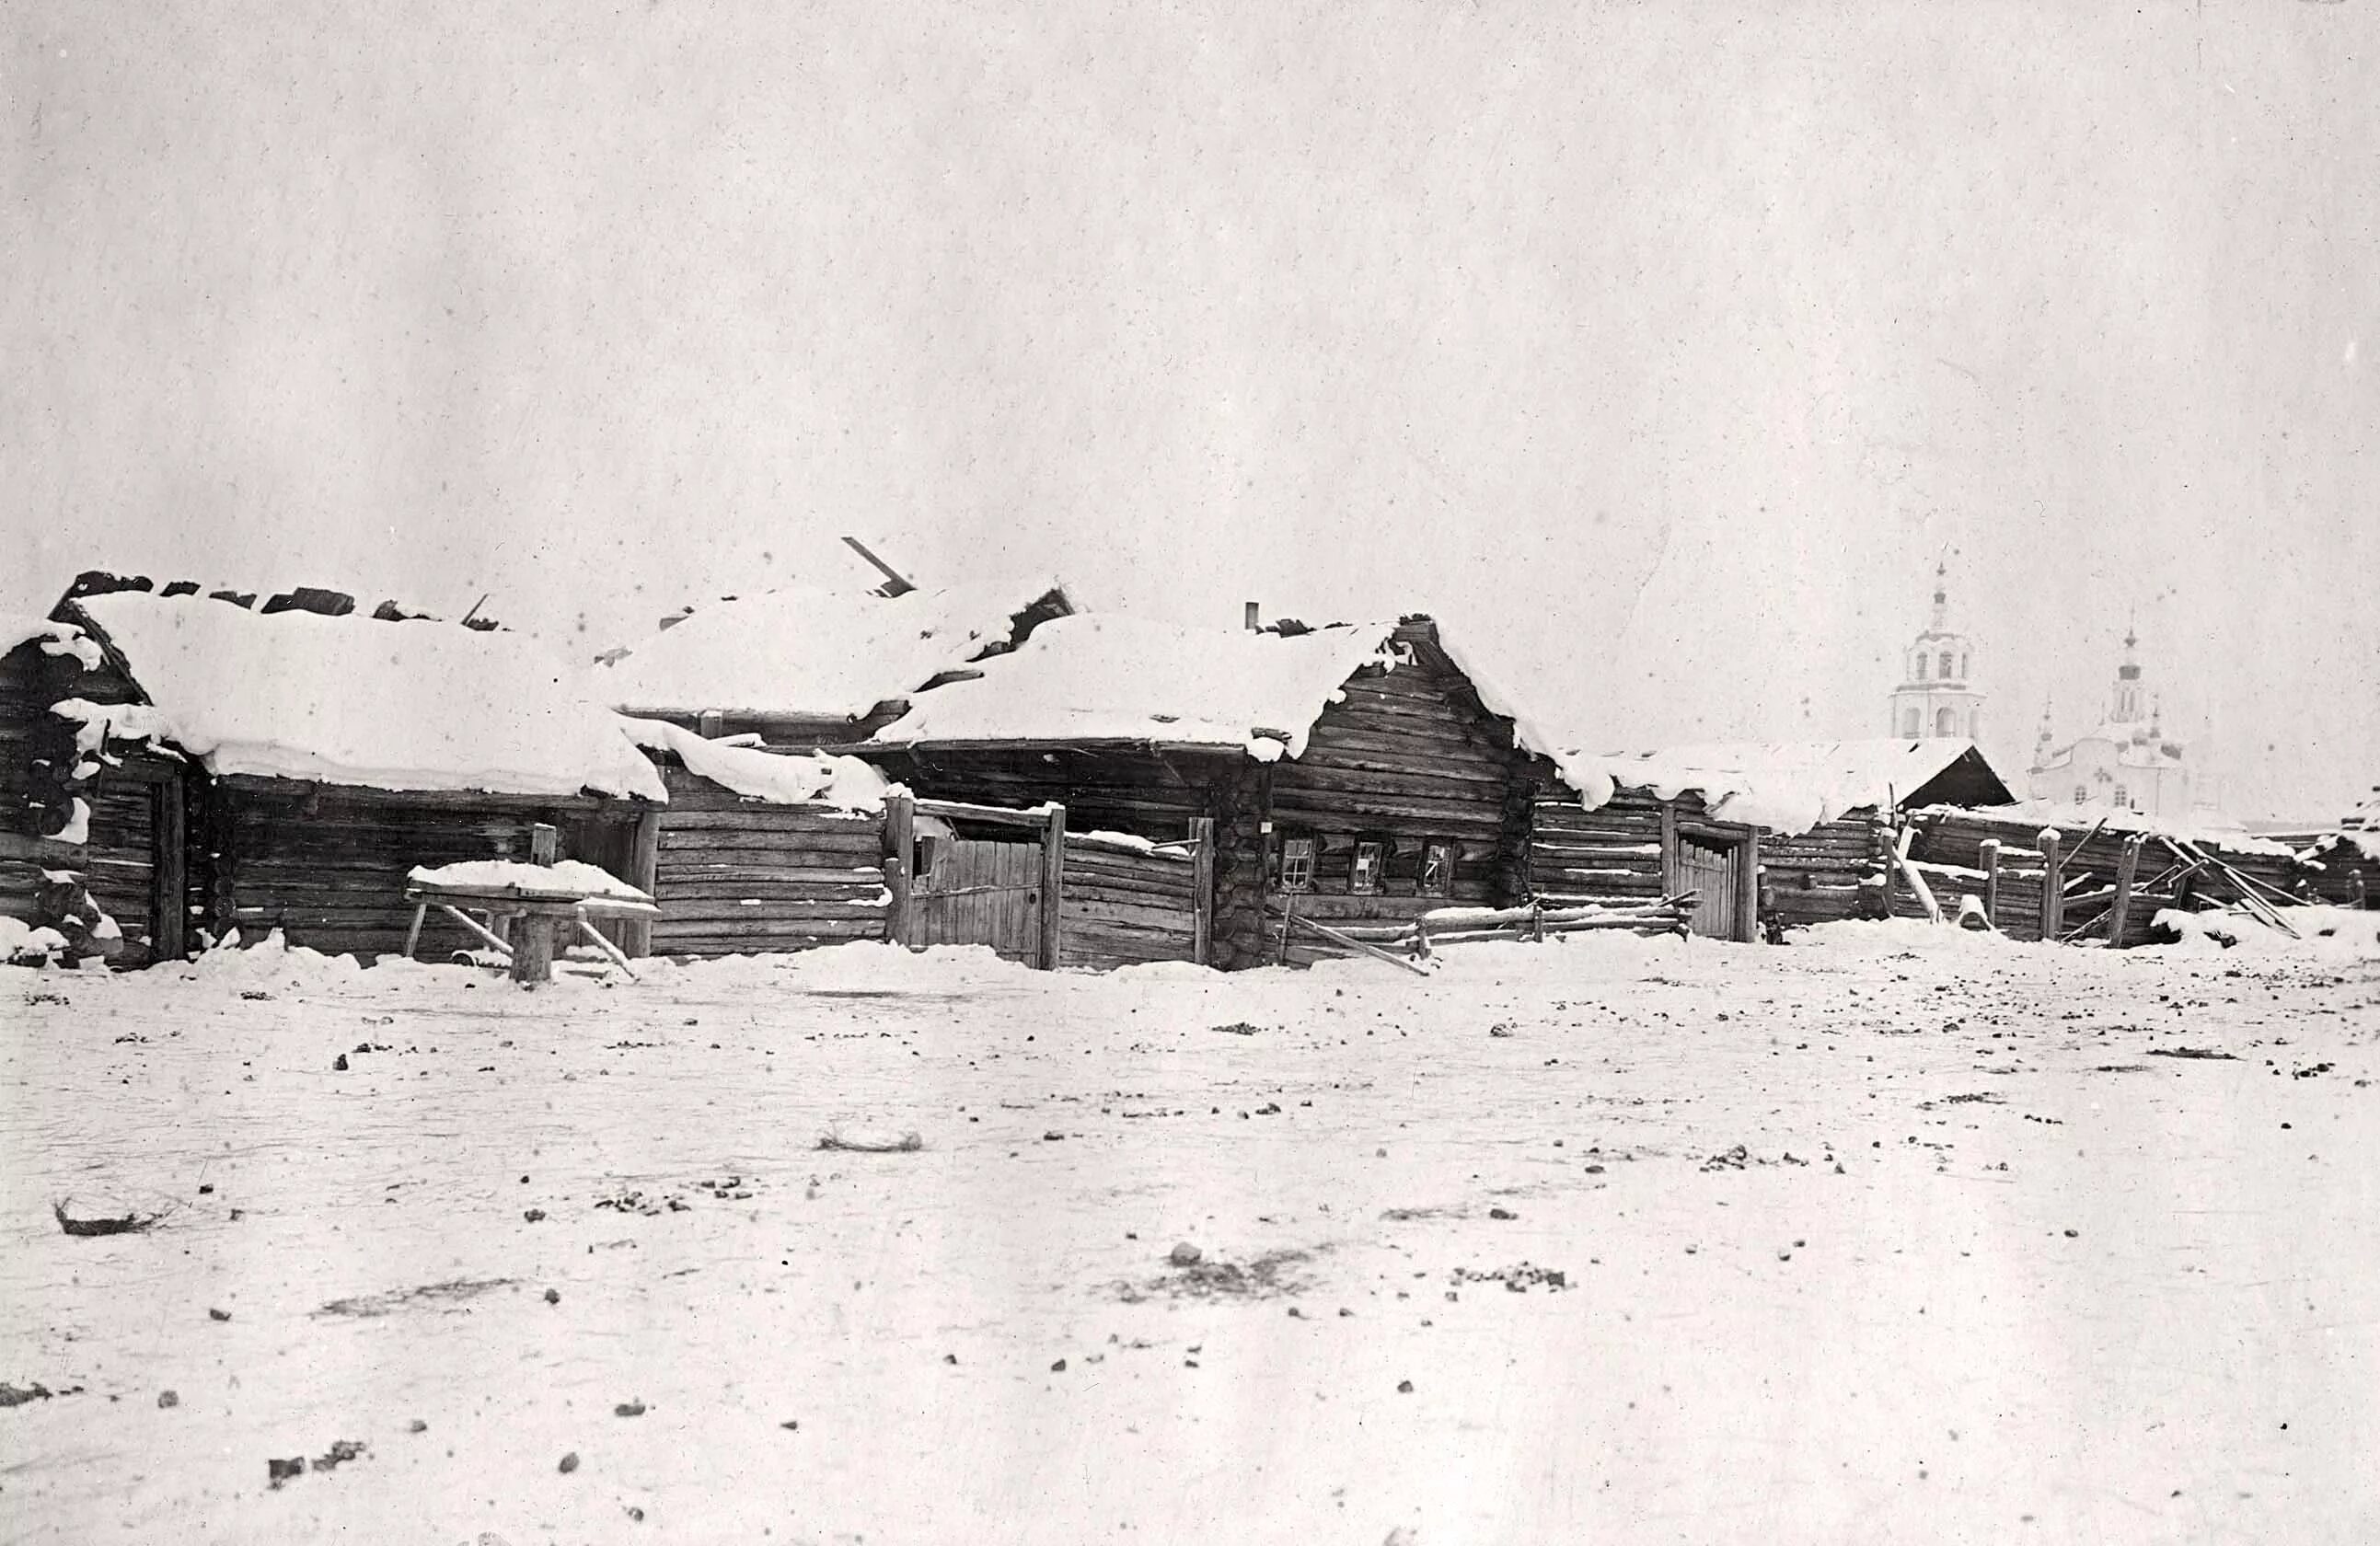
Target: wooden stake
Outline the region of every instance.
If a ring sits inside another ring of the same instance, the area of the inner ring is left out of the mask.
[[[1215,844],[1215,820],[1211,817],[1195,817],[1189,822],[1190,840],[1194,846],[1193,874],[1194,960],[1201,965],[1211,963],[1214,909]]]
[[[891,897],[886,921],[888,940],[913,948],[914,864],[916,849],[914,796],[904,792],[888,795],[885,804],[884,844],[886,851],[884,868],[886,886]]]
[[[2136,834],[2124,839],[2117,864],[2115,895],[2109,907],[2107,942],[2109,948],[2121,948],[2128,919],[2140,853],[2145,839],[2145,835]]]
[[[521,914],[512,931],[516,941],[511,960],[511,979],[527,986],[550,983],[555,946],[555,919],[534,912]],[[533,823],[529,829],[529,862],[540,865],[552,865],[558,857],[558,831],[552,824]]]
[[[1056,970],[1062,965],[1063,932],[1062,903],[1066,820],[1065,806],[1054,803],[1050,809],[1043,839],[1038,963],[1043,970]]]
[[[2063,927],[2063,892],[2061,843],[2052,829],[2046,829],[2036,839],[2045,860],[2040,907],[2041,936],[2044,940],[2055,942],[2060,938]]]
[[[1997,930],[1998,924],[1998,910],[2000,881],[2001,844],[1998,839],[1985,839],[1979,845],[1980,856],[1985,878],[1983,903],[1986,919]]]

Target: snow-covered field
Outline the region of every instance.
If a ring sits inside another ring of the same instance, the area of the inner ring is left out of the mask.
[[[919,960],[877,946],[524,990],[462,968],[336,972],[275,949],[128,977],[0,969],[0,1383],[49,1392],[0,1410],[0,1518],[17,1541],[2380,1541],[2380,952],[2022,948],[1910,925],[1854,925],[1793,948],[1609,939],[1456,950],[1427,983],[1372,962],[1223,977],[1179,967],[1052,978],[953,953]],[[146,1232],[70,1238],[52,1213],[162,1213]]]

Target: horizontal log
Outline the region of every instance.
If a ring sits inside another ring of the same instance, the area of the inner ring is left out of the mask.
[[[1374,794],[1349,791],[1282,790],[1276,788],[1272,812],[1277,826],[1308,827],[1330,833],[1382,828],[1415,836],[1459,836],[1476,833],[1491,843],[1501,827],[1501,808],[1489,804]]]
[[[1079,900],[1068,895],[1062,902],[1062,918],[1070,925],[1077,922],[1088,924],[1131,924],[1153,930],[1179,930],[1187,936],[1195,928],[1194,912],[1189,909],[1122,901],[1111,899]]]
[[[661,827],[665,838],[674,832],[732,830],[773,833],[818,831],[842,834],[855,831],[874,832],[880,829],[881,814],[856,815],[835,814],[808,806],[792,806],[755,803],[731,810],[678,810],[663,808]]]
[[[786,901],[849,905],[879,905],[886,888],[880,884],[832,886],[816,883],[776,884],[759,881],[710,885],[662,885],[656,893],[657,900],[666,908],[676,909],[688,904]]]
[[[883,853],[880,839],[872,835],[864,840],[843,842],[817,834],[783,835],[776,841],[743,833],[673,834],[663,832],[657,849],[665,863],[674,856],[699,863],[793,864],[808,867],[846,867],[880,863]]]
[[[801,948],[808,942],[825,943],[858,939],[882,939],[886,934],[881,917],[871,920],[827,919],[796,924],[788,921],[747,921],[702,920],[674,924],[665,919],[653,923],[653,939],[656,949],[663,954],[674,953],[680,948],[717,944],[722,948],[748,951],[769,948],[764,941],[777,941],[779,949]]]
[[[660,867],[660,885],[686,885],[689,882],[735,882],[738,880],[772,880],[780,885],[883,885],[884,872],[881,864],[715,864],[677,854],[663,854]]]
[[[1275,806],[1294,799],[1296,791],[1327,791],[1330,794],[1351,793],[1448,803],[1475,811],[1475,819],[1502,821],[1502,785],[1496,781],[1474,781],[1417,767],[1409,771],[1392,772],[1356,770],[1301,761],[1277,765],[1273,786]]]
[[[888,903],[834,900],[805,900],[785,899],[752,901],[705,899],[672,900],[663,905],[660,917],[675,921],[712,920],[765,922],[786,921],[803,922],[836,918],[880,918],[887,914]]]

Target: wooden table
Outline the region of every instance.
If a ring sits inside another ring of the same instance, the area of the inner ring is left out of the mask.
[[[435,906],[508,959],[513,980],[524,983],[550,982],[556,932],[567,921],[632,978],[635,974],[625,956],[592,926],[594,918],[658,916],[659,909],[650,899],[636,900],[613,895],[577,897],[527,891],[513,886],[429,885],[417,882],[407,885],[404,900],[416,904],[404,951],[407,959],[413,958],[427,912]],[[465,908],[488,915],[487,924],[470,917]]]

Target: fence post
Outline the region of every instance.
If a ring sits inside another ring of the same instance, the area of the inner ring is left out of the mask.
[[[1062,960],[1062,901],[1066,823],[1065,805],[1052,802],[1045,830],[1042,861],[1039,966],[1045,970],[1058,970]]]
[[[2145,841],[2145,835],[2134,835],[2125,839],[2119,854],[2116,876],[2116,888],[2109,913],[2107,942],[2109,948],[2121,948],[2131,904],[2140,852]]]
[[[915,797],[905,790],[888,793],[885,801],[884,835],[884,879],[890,897],[887,910],[886,935],[888,941],[908,947],[912,939],[913,873],[915,848]]]
[[[1984,839],[1979,845],[1981,866],[1985,874],[1984,904],[1986,920],[1997,929],[1998,925],[1998,912],[2000,879],[2001,846],[1998,839]]]
[[[2059,835],[2055,828],[2045,828],[2035,839],[2044,856],[2040,919],[2042,939],[2051,943],[2058,942],[2063,934],[2063,865]]]
[[[1741,942],[1756,942],[1761,936],[1759,925],[1761,851],[1759,832],[1755,827],[1743,839],[1740,854],[1735,903],[1738,915],[1737,939]]]
[[[1211,962],[1214,905],[1215,844],[1215,820],[1211,817],[1195,817],[1188,823],[1193,852],[1194,961],[1204,966]]]
[[[632,836],[627,883],[658,900],[658,855],[662,813],[659,808],[644,810],[638,816]],[[625,920],[622,930],[624,953],[635,960],[646,957],[651,953],[652,921],[650,916],[641,915]]]

